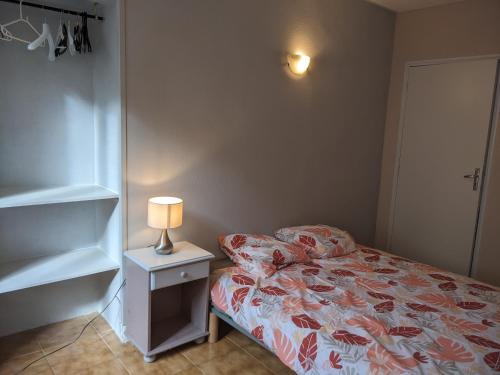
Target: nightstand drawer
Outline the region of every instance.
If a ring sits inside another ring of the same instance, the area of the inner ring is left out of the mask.
[[[209,273],[209,262],[207,261],[196,263],[157,271],[150,273],[151,281],[151,290],[154,290],[198,279],[208,277]]]

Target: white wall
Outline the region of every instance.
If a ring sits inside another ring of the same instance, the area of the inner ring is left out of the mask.
[[[0,105],[0,186],[41,185],[58,185],[94,182],[95,173],[93,160],[94,156],[93,91],[92,72],[94,58],[90,55],[84,55],[72,58],[66,54],[55,62],[49,62],[47,58],[48,48],[28,51],[25,44],[0,41],[1,80]],[[16,19],[19,7],[14,4],[0,3],[0,22]],[[42,17],[40,11],[32,8],[24,7],[24,14],[41,30]],[[59,14],[47,11],[45,16],[55,36],[59,22]],[[15,30],[28,30],[25,26]]]
[[[148,1],[128,0],[126,5],[128,237],[130,249],[154,242],[160,233],[146,226],[147,198],[156,195],[172,195],[185,198],[184,226],[171,232],[173,240],[186,239],[217,253],[217,235],[234,231],[269,233],[283,225],[326,223],[350,230],[359,242],[369,243],[373,240],[387,90],[389,77],[394,15],[390,12],[361,0],[294,0]],[[312,57],[311,72],[300,80],[292,79],[282,65],[284,54],[300,49]]]
[[[376,235],[376,245],[382,248],[386,247],[397,148],[397,143],[404,76],[404,67],[407,62],[413,61],[500,54],[500,0],[467,0],[458,3],[398,14],[396,21],[390,88],[388,99],[380,188],[378,203]],[[473,276],[484,281],[500,285],[500,274],[497,267],[500,254],[500,237],[497,232],[500,225],[500,201],[498,192],[500,187],[500,138],[498,131],[494,140],[495,150],[490,161],[491,175],[485,197],[487,204],[483,213],[480,249],[475,260]]]

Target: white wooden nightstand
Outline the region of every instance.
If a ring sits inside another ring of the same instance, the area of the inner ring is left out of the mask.
[[[166,255],[157,255],[153,248],[144,248],[125,252],[126,263],[125,322],[127,336],[144,355],[144,361],[149,362],[154,361],[157,354],[194,340],[200,344],[208,334],[207,324],[209,293],[209,263],[214,255],[188,242],[175,242],[172,254]]]

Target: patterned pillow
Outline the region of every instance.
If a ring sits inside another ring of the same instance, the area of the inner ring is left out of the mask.
[[[280,241],[273,237],[265,235],[237,234],[219,236],[219,243],[221,250],[227,254],[232,260],[236,264],[246,271],[257,276],[266,277],[273,275],[276,271],[294,263],[305,263],[310,261],[304,248],[295,245]]]
[[[294,227],[282,228],[275,232],[275,237],[286,242],[304,247],[308,255],[312,258],[327,258],[340,256],[348,254],[356,250],[356,245],[354,240],[349,233],[338,228],[325,225],[307,225]]]

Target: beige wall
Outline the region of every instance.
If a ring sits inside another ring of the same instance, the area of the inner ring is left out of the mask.
[[[147,198],[157,194],[179,196],[185,199],[184,226],[171,232],[174,240],[186,239],[215,251],[217,234],[237,231],[269,233],[283,225],[314,223],[335,224],[349,230],[363,243],[373,242],[394,24],[394,13],[360,0],[282,0],[152,1],[126,0],[128,238],[130,248],[145,245],[156,239],[159,233],[146,227]],[[300,49],[312,56],[311,73],[302,80],[292,79],[281,64],[285,52]]]
[[[398,14],[396,24],[390,88],[388,102],[379,199],[377,217],[376,244],[383,248],[386,244],[394,171],[405,64],[410,61],[447,58],[500,54],[500,0],[468,0],[454,4]],[[500,184],[500,134],[495,141],[498,146],[493,156],[491,181],[486,196],[487,208],[484,213],[485,219],[481,236],[481,250],[476,259],[476,277],[500,285],[500,275],[497,270],[498,260],[500,256],[500,238],[498,231],[500,224],[500,202],[499,198]]]

